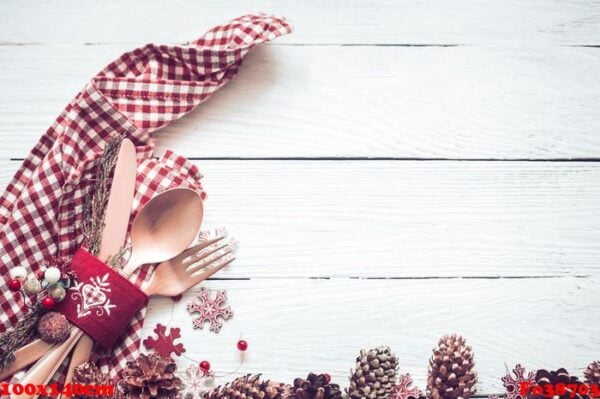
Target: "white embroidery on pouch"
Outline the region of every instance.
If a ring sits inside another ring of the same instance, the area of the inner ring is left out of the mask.
[[[101,316],[105,313],[110,317],[110,310],[116,307],[116,305],[111,304],[110,299],[106,294],[111,292],[110,284],[108,281],[109,275],[108,273],[101,277],[92,277],[88,283],[79,282],[69,289],[72,290],[71,297],[74,301],[81,297],[81,303],[77,303],[77,317],[82,318],[87,316],[94,312],[95,312],[96,316]]]

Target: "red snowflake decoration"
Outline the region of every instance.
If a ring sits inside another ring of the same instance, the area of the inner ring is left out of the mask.
[[[149,350],[152,349],[157,353],[165,357],[171,357],[172,352],[177,356],[181,356],[185,351],[184,345],[181,343],[175,344],[174,341],[181,337],[179,328],[171,328],[168,335],[165,326],[158,323],[154,330],[157,335],[157,338],[149,337],[143,341],[144,347]]]
[[[389,399],[407,399],[412,398],[417,399],[420,397],[421,393],[420,389],[416,387],[410,387],[413,381],[409,373],[404,375],[400,375],[397,383],[392,389]]]
[[[219,332],[222,326],[222,321],[218,319],[227,320],[233,316],[233,312],[230,306],[223,306],[227,301],[227,293],[223,290],[218,290],[214,299],[211,298],[211,291],[203,287],[197,295],[199,301],[190,301],[187,305],[188,312],[193,313],[198,313],[201,315],[193,320],[193,327],[202,329],[206,322],[210,322],[210,331]]]
[[[535,372],[530,372],[526,373],[525,369],[520,364],[516,364],[515,368],[513,370],[514,378],[508,370],[506,376],[502,377],[501,379],[506,390],[506,399],[524,399],[520,393],[521,383],[530,384],[535,384]]]

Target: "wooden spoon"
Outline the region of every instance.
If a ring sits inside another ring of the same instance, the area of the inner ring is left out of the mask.
[[[164,192],[158,195],[145,205],[135,219],[132,228],[132,254],[127,265],[121,272],[127,277],[143,264],[163,262],[174,257],[186,249],[198,234],[203,216],[203,206],[201,198],[197,192],[186,188],[175,188]],[[24,384],[46,384],[58,368],[71,349],[84,333],[73,326],[70,338],[62,344],[55,347],[44,355],[27,373],[19,383]],[[36,397],[37,395],[13,395],[10,397],[22,399]]]
[[[124,275],[129,275],[141,265],[149,263],[159,263],[170,259],[177,255],[187,248],[197,235],[201,224],[203,213],[203,206],[199,194],[195,191],[185,188],[176,188],[165,192],[157,196],[147,203],[135,219],[131,230],[132,238],[132,254],[126,266],[122,271]]]

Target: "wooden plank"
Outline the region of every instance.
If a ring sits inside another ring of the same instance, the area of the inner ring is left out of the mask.
[[[255,1],[251,5],[239,0],[229,0],[216,2],[181,0],[176,3],[166,0],[138,2],[112,1],[99,4],[90,1],[76,2],[60,0],[42,4],[31,1],[5,1],[0,4],[0,43],[133,43],[140,44],[150,41],[173,43],[192,40],[211,27],[243,14],[260,11],[287,16],[297,27],[295,34],[283,39],[281,43],[321,44],[340,43],[396,44],[461,43],[467,44],[521,42],[572,44],[598,44],[600,20],[600,4],[593,0],[563,1],[559,0],[493,1],[456,0],[451,3],[441,3],[435,0],[408,0],[400,2],[392,0],[337,0],[324,2],[315,0],[303,1],[286,0],[282,1],[265,0]]]
[[[235,345],[240,335],[249,342],[249,351],[239,373],[263,373],[264,377],[291,383],[295,377],[305,376],[309,372],[329,372],[337,383],[347,387],[347,375],[360,348],[389,344],[399,355],[400,373],[410,372],[419,387],[424,389],[428,357],[440,336],[451,333],[459,333],[465,336],[474,349],[480,393],[503,392],[500,377],[505,374],[505,367],[520,363],[529,369],[565,367],[574,374],[581,376],[583,368],[598,356],[597,326],[600,321],[600,314],[597,310],[597,293],[600,288],[598,279],[560,278],[556,279],[490,280],[411,280],[397,281],[276,279],[243,281],[212,281],[205,284],[212,289],[227,289],[234,315],[218,334],[192,328],[191,316],[185,310],[186,303],[194,297],[190,292],[174,306],[170,299],[152,299],[143,334],[148,335],[157,323],[180,327],[188,358],[179,360],[180,367],[207,359],[218,374],[227,374],[238,367],[240,358]],[[235,377],[227,375],[218,382],[223,383]]]
[[[189,157],[375,157],[479,159],[484,158],[600,158],[600,117],[596,106],[600,101],[600,68],[600,52],[593,48],[546,47],[532,48],[496,47],[420,48],[376,47],[262,47],[249,56],[239,76],[196,111],[159,133],[159,151],[169,147]],[[0,47],[0,85],[4,88],[0,106],[0,134],[4,139],[0,159],[24,156],[66,104],[94,74],[130,46],[25,46],[21,47]]]
[[[253,161],[200,161],[196,163],[205,175],[204,186],[208,193],[205,211],[205,227],[225,226],[240,242],[238,261],[219,275],[226,278],[321,277],[391,277],[395,278],[430,277],[501,277],[597,275],[600,256],[600,163],[466,162],[400,162],[378,161],[351,162]],[[17,163],[3,163],[2,184],[6,184],[7,169],[14,170]]]

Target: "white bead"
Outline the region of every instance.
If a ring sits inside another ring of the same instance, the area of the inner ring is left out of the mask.
[[[47,269],[46,269],[44,273],[44,279],[47,283],[51,284],[55,283],[59,281],[61,276],[61,273],[59,269],[55,267],[51,267]]]
[[[21,266],[15,266],[17,267],[13,267],[10,271],[10,276],[12,279],[16,279],[23,280],[27,277],[27,272],[25,268]]]

